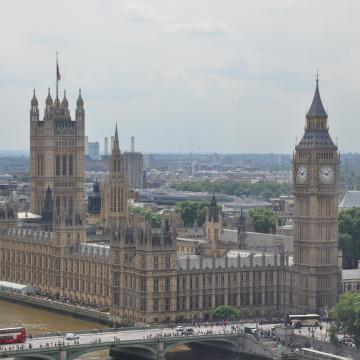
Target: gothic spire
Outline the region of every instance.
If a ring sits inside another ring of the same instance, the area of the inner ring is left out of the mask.
[[[211,206],[217,206],[216,197],[215,199],[215,194],[213,194],[211,201]]]
[[[83,107],[84,103],[84,102],[81,95],[81,89],[79,89],[79,95],[77,101],[77,107]]]
[[[308,112],[306,116],[307,119],[313,118],[314,119],[327,118],[327,114],[322,103],[319,90],[319,80],[318,75],[317,73],[316,83],[316,87],[314,97],[312,103]]]
[[[50,88],[48,88],[48,94],[46,100],[46,104],[47,106],[51,106],[53,104],[53,100],[50,93]]]
[[[62,103],[62,106],[67,108],[68,106],[68,101],[66,95],[66,91],[64,91],[64,95],[61,105]]]
[[[117,124],[116,125],[115,131],[114,142],[112,151],[111,164],[111,168],[113,173],[120,173],[121,169],[120,163],[121,161],[121,155],[120,151],[118,135]]]
[[[36,97],[35,90],[34,88],[33,90],[33,96],[31,101],[31,105],[34,106],[38,106],[38,101]]]
[[[114,146],[114,150],[117,151],[121,148],[119,148],[119,143],[118,134],[117,123],[116,125],[115,131]]]

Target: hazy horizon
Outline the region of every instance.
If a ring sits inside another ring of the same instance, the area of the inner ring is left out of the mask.
[[[360,70],[357,65],[360,59],[358,20],[360,2],[349,0],[341,2],[321,0],[315,2],[308,0],[228,0],[221,3],[215,0],[182,1],[148,0],[132,0],[47,1],[27,2],[22,0],[0,3],[0,29],[3,35],[0,74],[1,148],[5,150],[29,149],[29,111],[33,88],[35,88],[42,117],[48,87],[55,93],[55,53],[59,50],[60,84],[61,95],[66,88],[70,111],[73,117],[79,87],[81,88],[86,110],[86,133],[91,141],[98,140],[102,149],[104,136],[110,137],[118,123],[121,150],[129,149],[131,135],[136,137],[136,149],[145,153],[271,153],[292,154],[296,139],[300,140],[303,132],[306,111],[311,104],[315,87],[315,73],[319,68],[321,97],[328,113],[331,136],[342,152],[360,152],[358,141],[358,105],[360,101]]]

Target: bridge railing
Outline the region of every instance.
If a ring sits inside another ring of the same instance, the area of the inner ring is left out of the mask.
[[[63,350],[64,351],[76,349],[77,350],[86,349],[90,347],[99,348],[108,348],[115,347],[120,345],[122,346],[138,344],[151,344],[156,343],[161,341],[165,342],[177,340],[181,340],[194,341],[199,340],[199,338],[203,338],[209,340],[214,340],[226,338],[233,338],[238,336],[243,333],[234,333],[212,334],[204,334],[192,336],[182,336],[160,337],[145,338],[130,340],[99,341],[82,344],[65,344],[59,343],[59,345],[52,346],[46,347],[28,348],[20,349],[4,350],[0,351],[0,358],[15,354],[44,353],[55,352]]]

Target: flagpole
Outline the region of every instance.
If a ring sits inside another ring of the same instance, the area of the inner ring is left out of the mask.
[[[56,98],[58,98],[58,52],[56,52]]]

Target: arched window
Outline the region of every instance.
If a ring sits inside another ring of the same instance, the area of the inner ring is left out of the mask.
[[[165,257],[165,269],[170,269],[170,257],[171,256],[167,255]]]
[[[63,155],[62,164],[62,175],[67,175],[67,159],[66,155]]]
[[[73,175],[73,155],[69,155],[68,163],[69,161],[68,168],[68,175],[71,176]]]
[[[56,211],[59,216],[60,213],[60,198],[58,195],[56,198]]]
[[[41,161],[40,159],[40,155],[38,154],[36,159],[37,165],[37,175],[40,175],[41,164],[40,161]]]
[[[123,210],[122,207],[122,197],[121,199],[122,193],[122,189],[119,189],[118,187],[118,207],[117,211],[119,212]]]
[[[113,212],[114,210],[114,203],[113,194],[114,192],[113,187],[111,187],[110,192],[110,211]]]
[[[62,203],[63,201],[62,208],[66,215],[67,205],[67,200],[66,196],[63,196]]]
[[[55,172],[56,176],[59,176],[60,174],[60,156],[58,155],[56,156],[55,165]]]
[[[159,266],[158,261],[158,256],[154,256],[153,259],[153,268],[154,270],[158,270],[158,264]]]
[[[69,198],[69,216],[72,216],[73,214],[73,198],[71,195]]]

